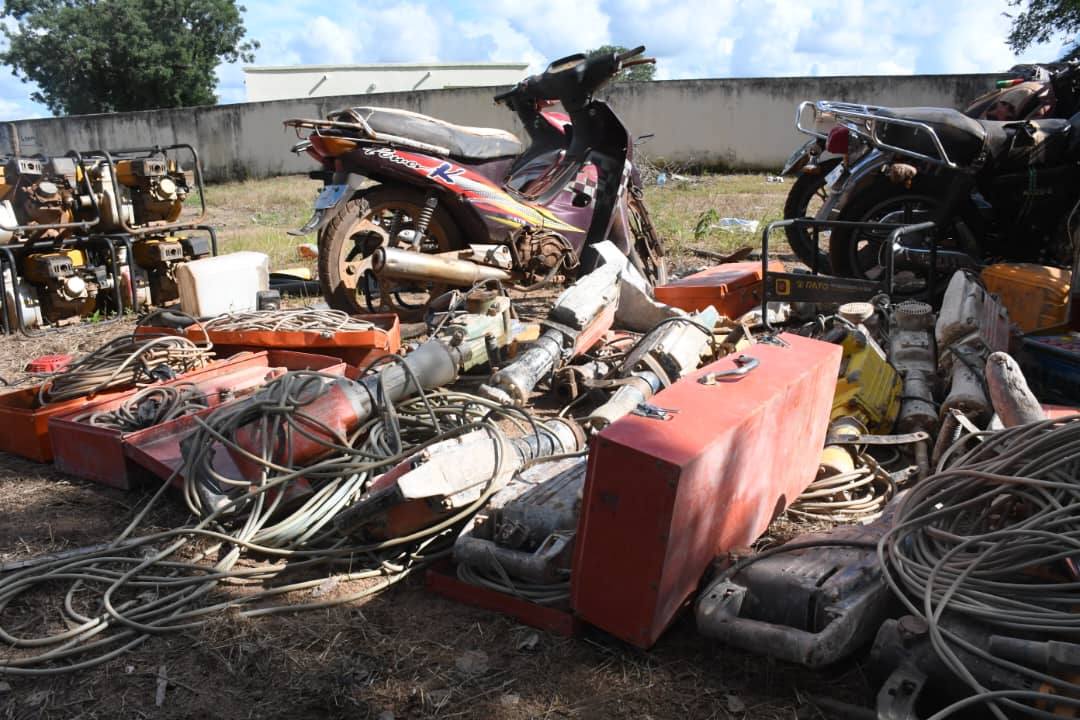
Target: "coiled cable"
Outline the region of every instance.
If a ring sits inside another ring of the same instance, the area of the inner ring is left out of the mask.
[[[109,411],[97,411],[74,418],[80,422],[85,422],[94,426],[114,429],[124,432],[132,432],[151,427],[208,408],[208,399],[193,383],[180,383],[175,385],[158,385],[147,387],[126,400],[116,409]]]
[[[325,309],[299,308],[269,311],[257,311],[222,315],[206,321],[201,324],[208,331],[234,332],[249,331],[303,331],[331,335],[337,332],[366,331],[376,327],[372,322],[353,318],[342,310]]]
[[[887,581],[910,613],[926,619],[931,644],[942,662],[971,690],[973,696],[948,706],[931,717],[938,720],[980,703],[994,717],[1058,717],[1044,708],[1080,708],[1080,685],[1074,680],[1000,657],[954,633],[942,619],[945,613],[980,623],[996,635],[1080,642],[1080,586],[1074,565],[1080,554],[1080,415],[965,436],[942,455],[937,472],[911,489],[899,502],[894,525],[879,542],[878,553]],[[964,662],[972,657],[1024,678],[1025,689],[991,690]]]

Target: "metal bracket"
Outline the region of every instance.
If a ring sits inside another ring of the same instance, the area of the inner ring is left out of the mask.
[[[671,421],[679,411],[671,409],[667,409],[647,403],[640,403],[635,409],[631,411],[631,414],[650,419],[654,419],[664,421]]]
[[[826,439],[826,445],[853,446],[861,445],[882,446],[891,446],[912,444],[929,440],[929,434],[922,431],[903,434],[883,435],[866,434],[851,436],[831,436]]]

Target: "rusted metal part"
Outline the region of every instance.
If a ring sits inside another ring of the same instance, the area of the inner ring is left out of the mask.
[[[706,387],[696,381],[700,376],[734,367],[729,357],[692,373],[656,395],[651,403],[668,411],[669,420],[632,415],[621,418],[596,436],[591,450],[572,579],[572,607],[586,621],[639,647],[651,647],[697,587],[717,553],[748,545],[813,481],[828,424],[842,350],[834,345],[788,334],[780,336],[786,345],[760,344],[753,349],[760,367],[734,381]]]
[[[537,384],[568,360],[587,350],[611,328],[619,295],[620,269],[612,264],[606,264],[575,282],[557,298],[544,323],[546,330],[535,343],[518,355],[514,362],[494,373],[487,383],[480,388],[480,394],[498,402],[519,405],[524,404]]]

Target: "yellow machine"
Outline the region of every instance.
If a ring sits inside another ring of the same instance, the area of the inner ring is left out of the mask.
[[[899,411],[902,379],[889,362],[880,346],[859,329],[843,328],[844,335],[838,342],[844,350],[833,403],[829,436],[834,437],[855,437],[866,432],[886,434],[891,431]],[[826,445],[820,463],[820,474],[829,475],[850,472],[854,469],[854,459],[847,445]]]
[[[887,433],[891,431],[900,407],[901,378],[894,368],[890,365],[882,349],[872,340],[859,331],[849,329],[841,344],[843,355],[831,416],[832,421],[844,417],[853,417],[872,433]]]

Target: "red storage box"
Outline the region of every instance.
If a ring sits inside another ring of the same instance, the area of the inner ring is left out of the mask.
[[[594,438],[590,453],[572,575],[571,603],[581,619],[643,649],[652,646],[697,588],[704,572],[718,554],[752,543],[814,478],[825,439],[841,356],[840,346],[782,333],[783,346],[763,343],[751,346],[744,353],[760,363],[743,376],[719,379],[712,385],[697,382],[703,375],[736,367],[730,356],[691,374],[653,397],[650,404],[667,411],[667,419],[630,415],[615,422]]]
[[[737,318],[761,305],[763,284],[761,261],[722,264],[655,288],[654,293],[657,301],[691,312],[700,311],[711,305],[721,314],[729,318]],[[783,264],[773,260],[769,265],[770,272],[786,272]]]
[[[115,409],[138,391],[132,390],[113,398],[86,403],[73,412],[49,420],[49,432],[53,444],[56,467],[72,475],[122,489],[130,489],[147,475],[143,467],[129,459],[126,447],[146,435],[167,435],[175,430],[182,417],[153,427],[126,433],[113,428],[95,426],[79,419],[92,412],[106,412]],[[265,351],[256,353],[244,353],[211,364],[206,367],[161,384],[166,386],[193,382],[213,407],[260,386],[289,370],[309,369],[340,375],[344,374],[346,366],[339,358],[289,351]]]
[[[37,402],[40,384],[0,394],[0,451],[43,463],[51,462],[53,458],[53,446],[50,438],[48,426],[50,418],[75,412],[96,403],[126,395],[129,390],[115,390],[98,393],[91,401],[86,398],[76,398],[38,407]]]

